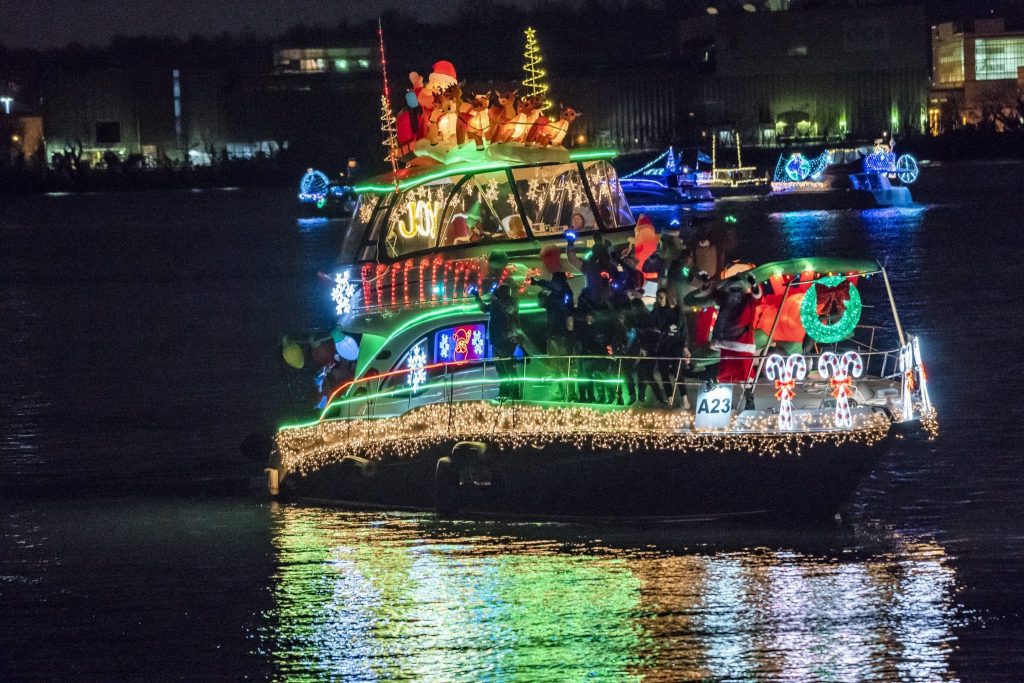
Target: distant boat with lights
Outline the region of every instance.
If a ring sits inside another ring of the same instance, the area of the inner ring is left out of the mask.
[[[379,509],[434,511],[440,515],[540,519],[632,519],[693,520],[757,516],[823,518],[838,512],[897,432],[936,432],[919,342],[901,327],[885,269],[872,260],[815,258],[736,267],[701,282],[684,298],[695,320],[692,359],[546,354],[546,317],[535,278],[546,275],[572,240],[585,251],[601,240],[611,252],[658,237],[637,225],[612,161],[615,151],[561,147],[562,134],[538,144],[510,118],[508,136],[462,141],[433,127],[403,166],[392,152],[392,172],[355,187],[360,199],[333,272],[321,275],[334,306],[334,325],[318,334],[283,339],[282,352],[288,364],[316,376],[321,385],[321,401],[311,419],[279,428],[267,473],[269,492],[289,501]],[[494,358],[486,316],[473,295],[506,286],[516,295],[522,336],[515,360]],[[621,402],[629,371],[655,362],[667,390],[659,404]],[[435,64],[440,99],[456,81],[450,63]],[[585,383],[610,401],[582,403],[569,400]],[[585,277],[568,272],[572,298],[579,296]],[[579,374],[599,360],[602,372]],[[382,121],[388,139],[387,96]]]
[[[894,144],[876,140],[873,146],[845,149],[827,149],[812,158],[798,152],[781,155],[776,165],[771,184],[773,205],[789,209],[856,208],[891,207],[909,206],[914,203],[909,188],[919,177],[919,167],[916,159],[907,153],[897,156]]]
[[[671,206],[687,204],[699,204],[706,205],[707,209],[713,208],[714,197],[710,189],[696,185],[692,180],[684,185],[683,178],[692,173],[689,167],[681,165],[674,149],[670,147],[661,154],[634,171],[620,177],[620,184],[626,198],[632,207],[663,206]]]
[[[330,180],[326,174],[321,171],[310,168],[301,178],[298,196],[298,200],[303,210],[303,216],[309,218],[337,218],[350,216],[355,207],[357,198],[350,184]]]

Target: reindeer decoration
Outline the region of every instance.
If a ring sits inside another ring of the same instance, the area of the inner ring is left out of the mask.
[[[511,122],[516,116],[515,104],[518,90],[500,90],[496,92],[497,105],[489,110],[490,130],[490,140],[493,144],[507,141],[506,132],[509,136],[513,129]]]
[[[460,144],[464,141],[465,129],[459,124],[459,108],[461,101],[461,91],[458,84],[452,84],[434,93],[434,108],[432,112],[428,131],[430,142],[433,146],[439,143],[449,144],[453,143]]]
[[[491,132],[490,107],[491,93],[488,91],[482,94],[473,93],[466,123],[466,130],[467,138],[474,141],[477,149],[484,149],[489,145]]]
[[[542,102],[538,96],[527,96],[519,99],[516,110],[516,117],[506,126],[506,132],[503,136],[506,142],[512,142],[527,143],[535,123],[540,116],[538,108]]]
[[[561,146],[567,134],[568,129],[570,125],[581,113],[570,107],[563,107],[560,118],[552,122],[546,122],[539,130],[535,138],[536,144],[543,146]]]

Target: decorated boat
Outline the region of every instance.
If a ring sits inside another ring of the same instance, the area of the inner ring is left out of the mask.
[[[894,142],[885,143],[881,138],[871,147],[840,149],[826,149],[814,157],[795,152],[781,155],[776,165],[771,184],[773,200],[808,208],[882,207],[911,205],[913,200],[908,186],[914,183],[919,175],[919,165],[911,154],[896,155]]]
[[[356,205],[356,196],[350,184],[333,181],[322,171],[311,168],[301,177],[299,191],[297,197],[302,209],[303,217],[312,218],[336,218],[349,216]]]
[[[647,222],[635,219],[607,150],[564,147],[565,133],[533,135],[537,99],[525,103],[523,118],[502,115],[476,130],[467,118],[442,118],[460,109],[452,64],[439,61],[416,100],[437,105],[425,118],[424,136],[403,144],[390,116],[386,87],[381,116],[393,171],[354,188],[359,200],[333,273],[321,274],[334,307],[334,324],[317,335],[284,338],[281,351],[289,365],[315,375],[320,395],[315,415],[277,430],[267,475],[270,492],[287,500],[384,509],[431,510],[439,514],[539,518],[623,518],[697,519],[745,516],[823,517],[837,513],[898,431],[936,431],[919,341],[902,329],[885,270],[872,260],[813,258],[732,267],[715,278],[692,275],[689,265],[666,258],[674,247]],[[661,276],[688,308],[691,353],[682,350],[680,309],[673,309],[665,328],[675,354],[629,353],[600,330],[620,317]],[[575,329],[572,317],[549,317],[584,295],[591,304]],[[644,268],[660,247],[665,269]],[[623,282],[634,297],[615,295]],[[565,272],[563,254],[577,272]]]
[[[639,168],[621,177],[620,183],[627,199],[632,207],[671,206],[685,204],[702,204],[712,209],[714,198],[709,188],[701,187],[691,181],[684,184],[683,178],[692,172],[689,167],[681,165],[674,149],[670,147],[659,155]]]
[[[513,145],[492,145],[486,158],[406,168],[355,188],[361,197],[330,285],[338,320],[326,338],[335,360],[348,366],[346,378],[329,391],[316,418],[280,428],[269,472],[273,492],[287,499],[375,508],[433,510],[439,513],[529,517],[715,518],[742,515],[822,517],[839,511],[885,446],[909,427],[936,428],[919,341],[903,331],[884,269],[872,260],[809,258],[760,265],[705,284],[687,299],[695,319],[694,358],[660,360],[675,369],[661,375],[672,387],[667,405],[580,404],[554,399],[579,382],[579,369],[588,357],[545,355],[543,313],[532,278],[546,274],[542,251],[548,245],[564,250],[574,216],[584,216],[577,240],[585,246],[598,239],[619,247],[634,235],[634,220],[610,162],[613,152],[598,150],[520,150]],[[513,379],[503,377],[488,336],[487,319],[472,294],[503,284],[517,292],[524,336]],[[620,395],[630,367],[653,359],[608,356],[602,384]],[[718,318],[735,319],[738,310],[749,316],[750,339],[717,339]],[[513,398],[501,397],[501,386],[510,381],[519,386]],[[583,287],[583,277],[569,278],[575,294]],[[284,353],[303,357],[293,343]],[[877,319],[861,320],[866,309]]]

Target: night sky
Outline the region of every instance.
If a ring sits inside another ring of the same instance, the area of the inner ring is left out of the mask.
[[[231,0],[0,0],[0,44],[10,48],[41,48],[58,47],[73,42],[94,46],[106,46],[114,35],[176,35],[183,38],[195,34],[209,36],[224,32],[238,33],[249,31],[263,37],[274,36],[297,24],[333,27],[345,19],[364,20],[393,7],[423,18],[445,18],[462,3],[456,0]],[[1024,21],[1024,0],[919,0],[928,9],[931,20],[992,15],[1006,17],[1012,21]],[[736,5],[741,0],[674,0],[681,7],[698,12],[709,3],[721,6]],[[865,0],[865,4],[897,4],[904,0]],[[497,0],[532,7],[532,0]],[[630,0],[603,0],[624,3]]]
[[[423,17],[445,12],[458,4],[441,0],[417,0],[413,2],[396,2],[392,0],[330,0],[324,1],[276,0],[1,0],[0,5],[0,44],[13,48],[43,48],[61,46],[73,41],[88,45],[105,46],[113,36],[142,34],[187,36],[196,34],[209,36],[226,31],[236,33],[248,30],[262,36],[275,35],[297,24],[333,26],[346,18],[363,19],[377,15],[383,10],[394,6]]]

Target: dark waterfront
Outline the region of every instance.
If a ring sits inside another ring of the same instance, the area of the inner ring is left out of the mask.
[[[887,456],[857,494],[847,528],[799,531],[609,528],[438,522],[428,516],[368,514],[275,506],[239,494],[263,463],[243,457],[238,446],[249,436],[294,416],[304,392],[276,356],[280,334],[323,322],[332,305],[314,275],[334,259],[341,223],[296,222],[293,190],[121,193],[5,198],[0,202],[0,466],[0,515],[0,679],[327,678],[350,680],[784,679],[789,680],[1019,680],[1024,669],[1024,473],[1018,445],[1024,410],[1015,385],[1022,375],[1019,263],[1024,165],[979,163],[926,167],[913,190],[918,208],[768,214],[756,200],[722,203],[719,214],[735,213],[742,244],[734,256],[759,262],[806,254],[872,256],[887,263],[904,326],[920,336],[942,428],[938,442],[911,442]]]

